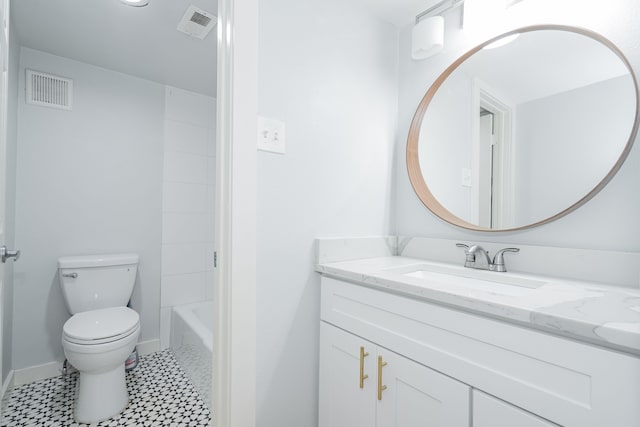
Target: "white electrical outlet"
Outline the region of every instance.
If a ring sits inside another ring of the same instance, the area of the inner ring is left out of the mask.
[[[258,119],[258,133],[257,138],[258,142],[257,147],[259,150],[282,154],[285,154],[286,150],[285,127],[285,123],[279,120],[267,118],[259,116]]]

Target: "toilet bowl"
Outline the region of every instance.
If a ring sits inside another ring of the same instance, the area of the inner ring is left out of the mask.
[[[121,412],[128,404],[128,395],[125,378],[124,362],[135,347],[140,331],[139,313],[127,307],[112,307],[76,313],[63,325],[62,343],[65,355],[70,363],[79,371],[80,375],[75,408],[75,418],[82,423],[95,423],[109,418]]]
[[[136,345],[140,330],[139,314],[127,307],[135,285],[139,255],[132,253],[114,254],[82,255],[62,257],[58,259],[58,275],[65,302],[72,317],[63,325],[62,344],[67,359],[80,373],[75,405],[75,418],[82,423],[95,423],[115,416],[128,405],[128,396],[124,363]]]

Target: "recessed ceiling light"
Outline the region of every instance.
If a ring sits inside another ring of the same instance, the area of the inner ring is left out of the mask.
[[[136,7],[140,7],[147,6],[150,0],[119,0],[123,3],[132,6]]]

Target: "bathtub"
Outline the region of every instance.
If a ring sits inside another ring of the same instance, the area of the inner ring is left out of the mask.
[[[177,306],[172,309],[170,344],[173,353],[201,397],[207,405],[211,406],[212,370],[213,334],[214,317],[212,300],[199,303]]]

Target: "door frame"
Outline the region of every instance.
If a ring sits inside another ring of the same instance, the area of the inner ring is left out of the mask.
[[[492,210],[492,228],[509,228],[513,221],[513,206],[514,202],[513,185],[513,136],[514,110],[508,100],[481,80],[476,78],[472,82],[472,98],[471,103],[472,113],[472,171],[473,169],[471,200],[472,212],[478,213],[479,205],[478,185],[480,179],[477,165],[479,161],[479,132],[480,126],[479,113],[481,107],[494,114],[494,130],[495,138],[500,143],[494,146],[493,161]]]
[[[7,216],[6,193],[7,171],[8,111],[8,99],[9,47],[10,4],[9,0],[0,0],[0,113],[0,195],[0,245],[5,245],[7,236],[6,222]],[[6,378],[3,374],[4,330],[4,312],[6,293],[6,283],[7,274],[4,263],[0,263],[0,399],[2,399],[12,379],[13,374],[10,368]]]
[[[215,295],[215,320],[213,374],[213,416],[216,427],[252,427],[256,425],[256,189],[257,185],[256,162],[257,108],[258,0],[220,0],[218,5],[217,46],[217,89],[216,172],[216,247],[217,259]]]

